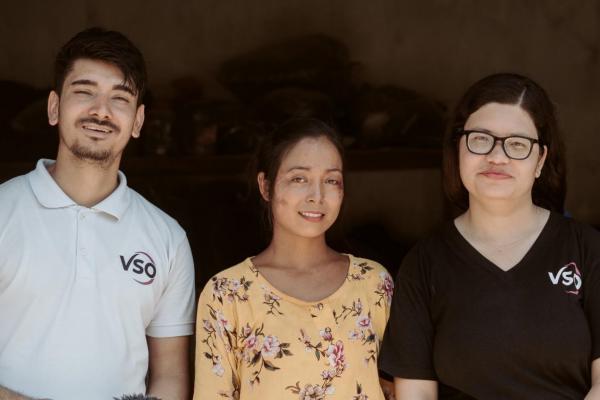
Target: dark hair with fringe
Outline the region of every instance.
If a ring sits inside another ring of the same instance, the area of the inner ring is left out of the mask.
[[[464,213],[469,207],[468,193],[461,180],[459,169],[458,144],[465,124],[470,115],[486,104],[494,103],[518,105],[531,117],[536,128],[541,146],[547,146],[547,157],[540,176],[535,180],[532,190],[532,197],[534,204],[563,214],[566,194],[566,170],[564,145],[559,131],[555,107],[544,89],[531,79],[517,74],[509,73],[498,73],[486,77],[473,84],[462,97],[457,104],[445,135],[443,146],[443,184],[446,195],[454,206]]]
[[[256,152],[252,162],[250,180],[250,187],[257,191],[261,205],[266,231],[272,232],[272,220],[271,203],[264,200],[260,194],[257,185],[257,177],[260,172],[264,173],[270,198],[274,192],[274,188],[277,175],[283,159],[288,152],[299,142],[303,139],[325,137],[334,145],[344,164],[344,148],[338,133],[333,127],[318,119],[312,118],[293,118],[283,123],[269,135],[263,139]]]
[[[112,64],[119,68],[124,77],[124,84],[131,88],[137,96],[137,104],[141,104],[146,90],[147,80],[146,66],[143,56],[137,47],[124,35],[115,31],[111,31],[98,27],[93,27],[80,32],[68,41],[60,50],[56,56],[54,74],[54,90],[60,95],[66,77],[72,69],[75,60],[84,59],[97,60]]]

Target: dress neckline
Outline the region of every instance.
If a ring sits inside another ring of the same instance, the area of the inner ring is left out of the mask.
[[[255,256],[248,257],[244,262],[251,271],[258,279],[261,285],[275,295],[280,298],[293,303],[305,306],[314,306],[323,303],[327,303],[332,301],[345,291],[349,281],[348,277],[355,259],[353,255],[341,253],[348,258],[346,274],[344,280],[339,287],[338,287],[330,294],[322,299],[311,301],[303,300],[288,294],[274,286],[258,269],[254,264],[252,260]]]

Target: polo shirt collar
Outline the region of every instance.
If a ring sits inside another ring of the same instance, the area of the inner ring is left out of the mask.
[[[32,189],[39,203],[46,208],[64,208],[77,205],[58,185],[49,173],[47,167],[55,162],[54,160],[41,159],[37,162],[35,170],[28,174],[29,181]],[[91,207],[90,209],[106,213],[118,219],[122,217],[129,204],[130,196],[127,186],[127,181],[125,175],[119,170],[118,175],[119,184],[116,189],[106,198],[99,203]]]

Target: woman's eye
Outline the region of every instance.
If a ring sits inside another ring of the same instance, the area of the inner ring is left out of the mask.
[[[523,149],[527,147],[527,145],[525,143],[521,142],[513,142],[509,145],[515,149]]]
[[[337,179],[333,178],[331,178],[326,180],[326,183],[333,185],[341,185],[341,181]]]
[[[290,180],[293,182],[297,183],[301,183],[306,182],[306,179],[304,177],[298,176],[299,177],[294,177]]]

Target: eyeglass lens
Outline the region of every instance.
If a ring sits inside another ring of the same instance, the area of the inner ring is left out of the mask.
[[[516,136],[503,138],[503,149],[505,153],[509,158],[518,159],[524,159],[528,157],[531,151],[532,146],[532,142],[528,139]],[[467,136],[467,146],[470,151],[476,154],[489,154],[492,150],[496,142],[496,138],[489,134],[482,132],[470,132]]]

